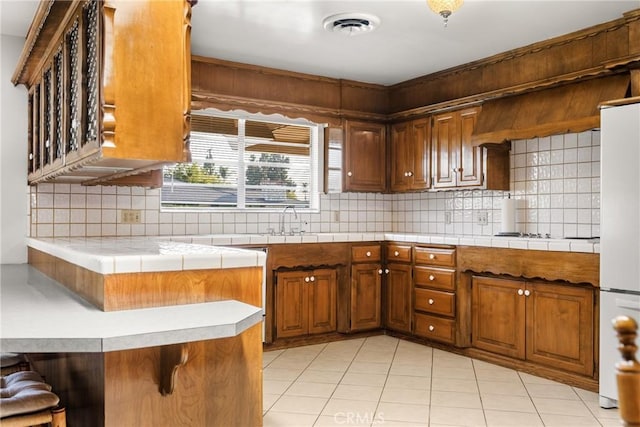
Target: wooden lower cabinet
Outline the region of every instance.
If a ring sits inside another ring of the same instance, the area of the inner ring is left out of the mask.
[[[380,264],[353,264],[351,268],[351,306],[350,310],[351,318],[351,322],[350,331],[355,331],[379,328],[381,325],[381,302],[382,304],[381,292],[382,272]]]
[[[535,282],[527,285],[530,295],[527,300],[526,325],[526,333],[527,339],[526,356],[527,360],[590,376],[594,373],[594,293],[592,289],[562,285],[558,285],[541,282]]]
[[[477,348],[520,359],[525,359],[525,335],[526,331],[525,324],[525,298],[518,295],[518,290],[523,289],[525,283],[521,281],[483,277],[474,277],[472,287],[472,345]]]
[[[567,285],[540,281],[532,282],[490,277],[473,277],[472,282],[472,345],[476,348],[588,376],[594,375],[594,292],[592,288]]]
[[[388,272],[385,278],[385,325],[387,328],[403,332],[411,333],[412,327],[411,323],[412,311],[412,268],[410,264],[403,264],[391,263],[387,265]]]
[[[448,343],[453,344],[455,339],[455,320],[421,313],[415,313],[414,318],[414,334],[418,336]]]
[[[277,338],[282,338],[330,332],[335,332],[337,328],[337,273],[335,269],[318,269],[314,270],[299,270],[278,272],[276,284],[276,330]]]

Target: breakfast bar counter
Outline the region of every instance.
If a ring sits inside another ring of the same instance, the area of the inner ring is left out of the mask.
[[[218,247],[170,241],[160,238],[114,238],[28,239],[28,265],[2,266],[2,342],[3,351],[25,352],[36,370],[46,377],[66,407],[68,425],[115,426],[144,425],[199,426],[262,425],[262,284],[265,253],[256,250]]]
[[[262,309],[242,302],[231,300],[120,311],[104,312],[83,300],[58,283],[26,264],[0,266],[0,346],[3,351],[28,353],[77,352],[107,352],[231,337],[237,336],[262,320]]]

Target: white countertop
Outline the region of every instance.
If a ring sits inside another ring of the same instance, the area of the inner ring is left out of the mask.
[[[233,300],[205,303],[109,312],[103,312],[74,294],[58,283],[26,264],[0,265],[0,349],[4,352],[106,352],[237,336],[250,327],[262,321],[262,309]]]
[[[129,273],[163,271],[170,271],[248,267],[263,267],[266,261],[266,254],[262,251],[206,245],[173,241],[166,237],[95,237],[91,238],[28,238],[28,246],[100,274]]]

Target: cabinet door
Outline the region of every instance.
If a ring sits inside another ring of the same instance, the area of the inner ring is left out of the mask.
[[[485,350],[521,359],[525,358],[525,305],[526,300],[524,296],[525,282],[503,279],[484,277],[473,277],[472,282],[472,346]]]
[[[392,191],[404,191],[410,188],[411,179],[409,175],[413,168],[413,154],[411,144],[411,123],[405,122],[392,125],[390,148],[391,152],[390,179],[390,187]]]
[[[386,314],[385,319],[386,326],[392,329],[405,332],[411,332],[412,298],[411,269],[411,265],[406,264],[390,264],[387,266],[388,272],[385,278],[385,282]]]
[[[381,326],[381,276],[382,272],[380,264],[353,264],[351,270],[351,331],[377,328]]]
[[[311,273],[304,271],[292,271],[290,272],[281,272],[277,273],[276,291],[276,333],[277,338],[289,337],[303,335],[308,333],[308,296],[306,288],[305,278],[310,277]]]
[[[430,168],[430,150],[431,130],[429,118],[412,121],[412,150],[411,189],[415,190],[426,189],[430,187],[431,181],[430,177],[431,173]]]
[[[335,269],[319,269],[309,273],[309,282],[304,278],[308,295],[308,333],[313,334],[317,333],[332,332],[337,331],[337,274]]]
[[[345,168],[344,187],[345,191],[385,191],[386,175],[385,124],[346,121],[345,129],[346,134],[345,151]]]
[[[478,146],[473,146],[471,139],[477,118],[478,108],[472,108],[461,111],[459,116],[460,124],[460,142],[458,159],[457,164],[457,187],[470,186],[479,186],[483,184],[482,148]]]
[[[593,314],[594,298],[592,289],[538,282],[527,285],[526,329],[527,335],[527,359],[534,362],[577,373],[592,376],[594,367],[593,357],[594,349],[593,345],[594,339]]]
[[[456,153],[460,138],[458,122],[459,115],[455,111],[438,115],[433,118],[434,122],[432,132],[433,183],[432,184],[433,188],[448,188],[456,186]]]

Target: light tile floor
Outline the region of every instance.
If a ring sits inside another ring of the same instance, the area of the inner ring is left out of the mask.
[[[536,426],[578,427],[601,426],[620,426],[617,409],[604,410],[598,406],[598,394],[499,366],[388,336],[382,335],[371,337],[265,352],[264,357],[264,427],[289,426],[408,426],[438,427],[453,426],[519,427]]]

